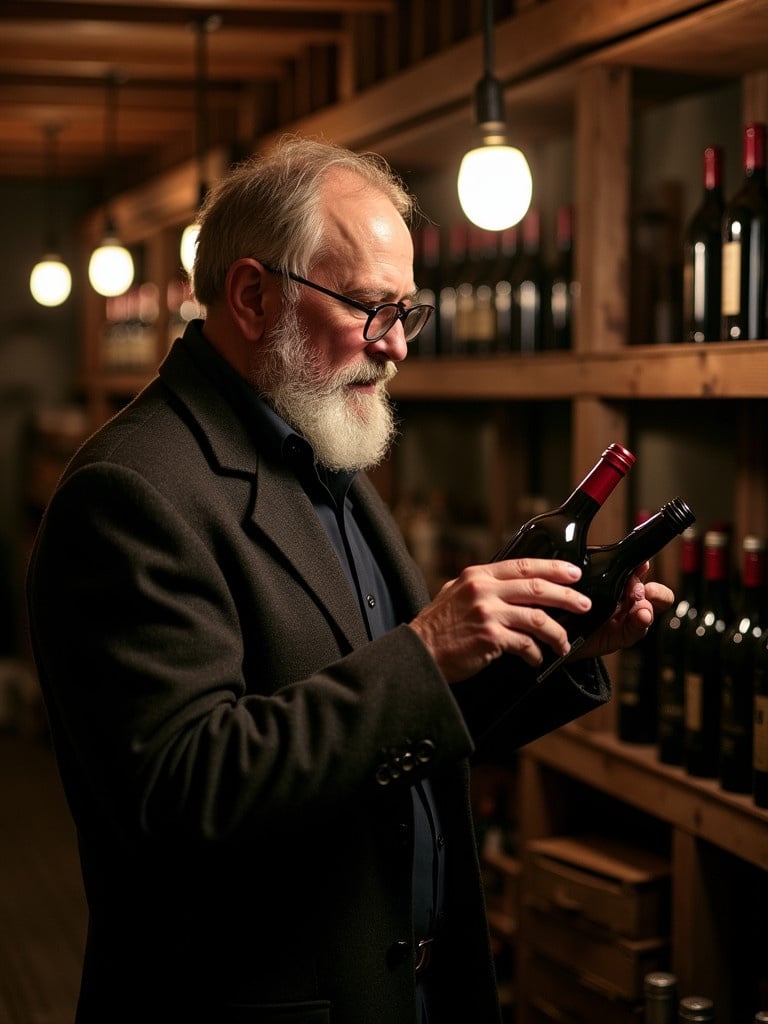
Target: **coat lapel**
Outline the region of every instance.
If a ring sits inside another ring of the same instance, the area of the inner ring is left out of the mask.
[[[292,566],[296,575],[340,628],[352,649],[367,642],[368,636],[359,608],[337,556],[307,496],[293,474],[277,470],[262,461],[258,469],[255,499],[251,518],[255,528],[264,534]]]
[[[262,457],[252,433],[227,396],[213,387],[184,347],[183,342],[176,342],[160,368],[160,377],[183,404],[195,421],[201,444],[208,448],[222,473],[251,479],[254,483],[254,495],[250,518],[254,528],[266,537],[293,569],[297,577],[334,621],[352,649],[367,642],[367,632],[358,606],[335,552],[302,487],[290,471],[270,464]]]

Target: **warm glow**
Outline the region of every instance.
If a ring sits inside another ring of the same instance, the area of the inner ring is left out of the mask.
[[[71,290],[71,275],[69,269],[57,256],[49,255],[35,265],[30,276],[30,290],[33,297],[39,304],[48,307],[54,307],[60,305],[69,297]]]
[[[199,224],[194,223],[187,226],[183,232],[180,245],[180,255],[182,266],[188,274],[191,273],[196,252],[197,241],[199,230]]]
[[[533,189],[531,172],[525,156],[519,149],[505,145],[484,145],[470,151],[463,157],[458,176],[458,193],[462,208],[468,219],[478,226],[488,230],[503,230],[521,221],[530,207]]]
[[[114,238],[107,238],[91,255],[88,271],[89,280],[95,291],[104,296],[111,297],[123,294],[131,285],[134,275],[134,265],[130,252]]]

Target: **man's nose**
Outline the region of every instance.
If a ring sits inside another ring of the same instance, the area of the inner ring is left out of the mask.
[[[392,361],[398,362],[403,360],[407,357],[408,345],[405,340],[403,323],[399,318],[385,335],[373,342],[368,343],[367,349],[369,356],[382,355]]]

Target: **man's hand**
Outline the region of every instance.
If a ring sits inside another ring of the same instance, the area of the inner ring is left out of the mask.
[[[410,624],[429,650],[449,683],[459,682],[475,674],[503,653],[514,654],[535,668],[543,660],[540,644],[548,645],[559,656],[568,652],[569,644],[566,630],[546,612],[547,607],[582,613],[591,606],[590,600],[571,587],[581,576],[579,568],[565,561],[542,559],[516,559],[467,568],[455,579],[445,584],[432,602],[422,610]]]
[[[543,662],[542,645],[548,646],[559,657],[568,653],[569,643],[565,628],[547,613],[547,607],[577,613],[589,610],[591,601],[571,587],[582,575],[577,567],[565,561],[541,559],[515,559],[466,568],[457,578],[445,584],[432,602],[423,609],[410,624],[429,650],[449,683],[459,682],[478,672],[503,653],[514,654],[534,668]],[[574,661],[598,656],[632,645],[645,636],[656,614],[670,607],[674,599],[672,591],[662,584],[644,581],[649,568],[647,562],[630,578],[619,606],[609,621],[593,634],[574,656]]]
[[[674,593],[667,587],[654,581],[646,582],[649,565],[646,561],[628,581],[622,599],[612,617],[598,630],[590,636],[575,656],[574,660],[604,655],[634,645],[646,635],[656,615],[665,612],[674,603]]]

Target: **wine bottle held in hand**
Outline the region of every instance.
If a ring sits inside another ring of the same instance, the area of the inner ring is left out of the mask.
[[[561,559],[572,562],[583,569],[586,560],[587,534],[593,519],[608,497],[634,464],[636,458],[628,449],[617,443],[612,443],[602,454],[598,461],[566,500],[558,507],[535,516],[523,525],[515,536],[495,557],[495,561],[526,557]]]
[[[591,608],[583,614],[563,613],[553,615],[566,627],[571,644],[571,653],[578,649],[589,636],[610,619],[616,610],[632,573],[696,521],[692,511],[683,499],[676,497],[661,507],[657,512],[619,541],[613,544],[587,548],[587,557],[581,579],[574,584],[574,588],[588,595],[592,602]]]
[[[577,650],[588,636],[609,619],[614,612],[631,575],[635,570],[694,522],[695,517],[684,501],[675,498],[619,542],[599,547],[588,547],[588,530],[597,512],[634,463],[634,455],[621,445],[613,444],[606,449],[598,462],[561,506],[533,518],[521,527],[517,534],[494,560],[527,557],[561,559],[572,562],[582,568],[582,577],[574,586],[592,598],[592,608],[583,614],[573,615],[550,609],[549,613],[565,625],[572,647],[567,655],[553,660],[545,654],[545,664],[538,677],[540,681]]]
[[[658,709],[658,656],[657,623],[654,622],[645,637],[633,645],[621,650],[618,655],[618,674],[616,691],[618,700],[617,730],[618,738],[624,742],[643,744],[654,743],[657,737]],[[642,511],[635,516],[635,526],[639,526],[650,517],[650,512]]]

